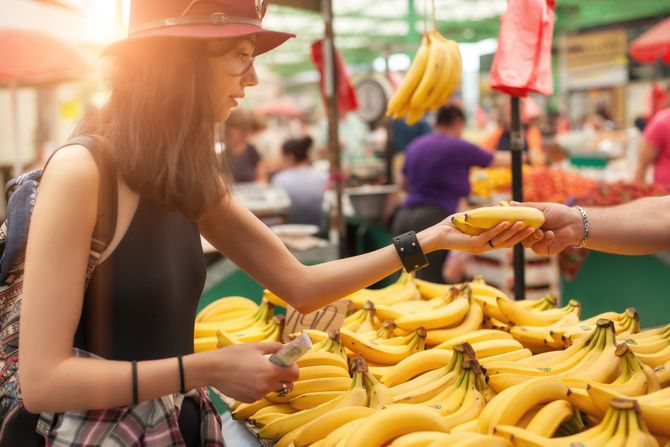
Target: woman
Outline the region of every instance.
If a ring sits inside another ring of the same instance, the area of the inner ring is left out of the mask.
[[[310,167],[309,154],[313,142],[310,136],[299,139],[292,139],[287,141],[282,145],[283,163],[284,169],[275,175],[272,180],[272,184],[286,190],[291,200],[291,206],[287,214],[286,222],[290,224],[308,224],[322,226],[323,222],[323,201],[327,180],[327,173]]]
[[[235,183],[247,183],[251,182],[262,183],[267,183],[268,179],[267,171],[264,161],[255,146],[250,141],[253,129],[253,118],[249,112],[241,109],[237,109],[232,112],[225,125],[224,136],[225,151],[224,153],[225,161]]]
[[[83,287],[91,237],[95,224],[100,173],[89,151],[83,146],[70,146],[54,155],[44,174],[32,218],[26,257],[20,332],[20,379],[25,407],[32,413],[58,413],[52,424],[38,427],[47,434],[47,445],[194,445],[223,446],[219,420],[203,388],[210,385],[231,397],[248,403],[270,392],[289,388],[298,375],[296,367],[282,368],[270,363],[265,356],[280,349],[281,343],[244,344],[194,355],[192,343],[194,316],[206,275],[199,234],[251,276],[303,312],[309,312],[380,279],[401,268],[401,259],[392,245],[359,257],[312,266],[301,265],[278,238],[230,195],[216,163],[213,138],[215,122],[224,122],[247,88],[258,84],[253,58],[283,43],[292,35],[263,30],[260,23],[267,5],[253,0],[194,1],[186,0],[134,0],[131,7],[130,37],[108,49],[117,58],[111,97],[97,120],[82,130],[108,142],[103,147],[118,173],[118,215],[116,232],[86,291]],[[482,251],[491,240],[494,245],[508,245],[529,236],[518,222],[510,227],[503,224],[477,237],[464,236],[449,225],[439,225],[421,232],[416,240],[426,252],[441,249]],[[73,346],[91,354],[73,356]],[[107,306],[105,312],[95,315],[97,305]]]

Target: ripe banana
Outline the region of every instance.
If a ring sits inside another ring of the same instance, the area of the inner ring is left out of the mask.
[[[561,424],[573,417],[573,406],[566,400],[557,400],[549,403],[540,409],[537,413],[531,420],[526,429],[541,436],[552,437]]]
[[[437,411],[429,407],[413,405],[394,404],[368,417],[349,437],[346,446],[351,447],[382,447],[397,438],[408,433],[419,431],[438,431],[447,433],[448,428],[443,419]]]
[[[416,332],[412,340],[408,345],[402,346],[394,346],[375,344],[357,334],[346,329],[342,329],[340,333],[342,343],[348,348],[355,353],[361,355],[367,360],[384,365],[393,365],[408,357],[415,352],[423,350],[425,345],[425,330],[419,328]]]
[[[368,372],[364,372],[364,383],[369,399],[368,406],[373,409],[381,409],[393,403],[393,395],[388,387],[377,380],[373,375]]]
[[[350,422],[368,417],[377,411],[371,408],[360,406],[356,407],[346,407],[333,410],[311,421],[303,427],[300,433],[293,442],[296,447],[306,447],[324,438],[337,429]]]
[[[451,349],[456,345],[467,342],[471,344],[483,341],[503,339],[511,340],[512,336],[508,333],[503,331],[487,329],[482,329],[478,330],[470,331],[464,334],[450,338],[447,340],[434,347],[434,349]],[[428,331],[429,336],[432,331]]]
[[[217,299],[206,306],[197,314],[195,322],[213,321],[211,319],[216,315],[220,315],[220,321],[225,321],[232,314],[236,314],[240,316],[245,315],[251,315],[258,309],[258,305],[253,301],[247,298],[238,296],[230,296]]]
[[[419,431],[400,436],[390,443],[388,447],[424,447],[436,441],[440,441],[444,445],[449,445],[445,442],[452,440],[451,436],[443,432],[431,431]]]
[[[480,415],[477,427],[477,431],[484,434],[492,433],[495,426],[503,424],[513,425],[529,410],[537,405],[544,404],[555,400],[564,399],[569,395],[569,388],[559,380],[551,378],[536,378],[506,389],[493,398],[484,409]]]
[[[359,362],[354,362],[354,376],[351,380],[349,391],[337,398],[313,408],[307,410],[303,410],[272,422],[263,427],[258,433],[261,438],[277,440],[283,437],[289,433],[301,427],[320,416],[338,408],[360,406],[366,406],[368,402],[368,398],[363,383],[363,372]]]
[[[311,392],[300,395],[290,400],[289,405],[296,410],[304,410],[309,409],[330,401],[340,396],[346,392],[344,391],[319,391],[315,392]]]
[[[427,330],[426,344],[430,346],[450,344],[455,344],[462,343],[461,338],[467,338],[471,334],[476,334],[481,326],[483,319],[483,311],[480,305],[472,299],[467,313],[461,322],[457,326],[449,327],[451,328]]]
[[[581,309],[579,301],[571,300],[566,307],[556,309],[552,309],[541,311],[530,309],[517,303],[517,302],[498,297],[496,302],[500,310],[505,316],[508,322],[514,323],[515,325],[536,326],[551,326],[557,324],[567,316],[572,315],[576,316],[575,322],[578,322]]]
[[[426,70],[428,60],[430,43],[427,35],[424,34],[421,45],[408,71],[398,89],[392,96],[388,104],[386,112],[387,116],[392,116],[396,118],[401,117],[400,112],[410,103],[413,92],[419,84]]]
[[[394,320],[397,327],[404,330],[415,330],[421,327],[428,329],[436,329],[448,327],[456,325],[461,322],[466,315],[470,307],[468,298],[460,297],[445,305],[429,311],[427,311],[404,315]]]
[[[325,378],[303,380],[294,382],[292,391],[283,396],[281,396],[276,392],[269,393],[266,397],[269,401],[276,403],[288,403],[293,399],[297,397],[308,393],[323,392],[346,391],[351,385],[351,378],[335,377],[327,377]]]
[[[396,386],[422,374],[448,365],[453,355],[452,351],[446,350],[426,350],[411,355],[394,366],[382,376],[381,382],[390,387]]]
[[[536,229],[540,228],[544,223],[544,214],[539,210],[531,207],[515,206],[494,206],[490,207],[484,207],[468,211],[463,215],[466,223],[478,228],[485,230],[492,228],[503,222],[507,222],[511,224],[520,221],[526,226]]]

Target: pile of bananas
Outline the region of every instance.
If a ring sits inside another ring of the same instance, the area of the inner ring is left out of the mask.
[[[525,226],[537,229],[541,227],[545,220],[542,212],[535,208],[519,206],[511,206],[505,201],[501,201],[498,206],[483,207],[471,210],[465,213],[455,215],[451,220],[453,225],[462,232],[471,235],[478,235],[489,229],[490,229],[503,222],[507,222],[513,224],[519,221],[523,222]]]
[[[416,123],[426,112],[438,109],[445,104],[460,85],[462,70],[462,61],[459,47],[456,42],[445,38],[437,31],[428,31],[423,37],[421,45],[416,54],[415,58],[401,84],[391,98],[387,108],[387,115],[398,119],[405,117],[409,125]]]
[[[314,341],[313,349],[298,360],[300,377],[287,397],[271,393],[258,402],[233,404],[233,416],[254,425],[260,438],[276,441],[277,446],[471,446],[670,446],[670,326],[640,331],[640,317],[632,307],[622,312],[607,312],[581,320],[581,304],[573,299],[560,308],[556,298],[549,295],[537,300],[514,301],[480,279],[457,285],[432,284],[404,274],[393,284],[383,289],[359,291],[349,296],[352,308],[340,331],[305,331]],[[205,308],[198,317],[195,334],[217,339],[215,345],[222,346],[221,332],[235,333],[241,342],[241,322],[262,327],[272,321],[272,302],[282,303],[267,292],[259,307],[241,302],[239,297],[228,298],[234,318],[224,319],[218,307]],[[215,320],[227,322],[220,328]]]
[[[247,298],[236,296],[232,296],[217,299],[201,310],[196,317],[194,332],[194,346],[195,352],[210,350],[234,344],[265,341],[281,341],[284,324],[284,315],[274,315],[276,305],[264,298],[259,306],[253,301]]]

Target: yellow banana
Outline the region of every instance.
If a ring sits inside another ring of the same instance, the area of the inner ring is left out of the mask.
[[[483,311],[480,305],[472,299],[467,313],[461,322],[456,326],[443,329],[435,329],[427,331],[426,344],[430,346],[451,345],[462,343],[461,339],[467,339],[469,335],[476,339],[478,330],[481,326],[483,318]]]
[[[268,413],[275,413],[292,414],[297,411],[289,405],[285,404],[276,404],[274,405],[267,406],[259,410],[250,417],[250,419],[254,419]]]
[[[199,338],[194,338],[194,352],[202,352],[217,349],[217,337],[203,337]]]
[[[351,382],[351,378],[335,377],[328,377],[324,378],[304,380],[294,382],[292,391],[281,397],[277,392],[270,392],[266,397],[270,401],[276,403],[288,403],[293,399],[304,394],[318,392],[346,391],[350,386]]]
[[[230,296],[217,299],[206,306],[196,316],[196,322],[201,322],[208,321],[208,318],[215,314],[222,314],[223,317],[228,313],[241,313],[251,315],[258,309],[258,305],[253,301],[247,298],[239,296]]]
[[[347,447],[380,447],[385,445],[397,438],[408,433],[419,431],[438,431],[447,433],[448,429],[443,419],[437,411],[428,407],[416,405],[406,405],[396,404],[377,412],[366,419],[351,435],[347,441]]]
[[[448,350],[426,350],[411,355],[394,366],[382,376],[381,382],[390,387],[404,383],[422,374],[448,365],[453,355],[452,351]]]
[[[364,382],[369,399],[368,406],[373,409],[381,409],[393,403],[393,395],[388,387],[377,380],[373,375],[368,372],[364,373]]]
[[[436,441],[441,441],[445,445],[449,445],[445,443],[452,439],[450,435],[442,432],[430,431],[420,431],[418,432],[413,432],[399,437],[389,444],[389,447],[424,447]]]
[[[264,300],[254,314],[237,320],[218,322],[196,322],[194,328],[194,338],[215,336],[219,329],[232,333],[243,330],[257,323],[262,323],[266,324],[272,317],[274,313],[274,305]]]
[[[361,418],[349,422],[339,427],[334,430],[323,439],[318,447],[334,447],[338,445],[341,440],[345,439],[349,436],[356,430],[365,422],[366,418]]]
[[[360,406],[348,407],[335,409],[313,420],[305,425],[293,442],[296,447],[306,447],[324,438],[337,429],[350,422],[368,417],[377,411],[371,408]]]
[[[419,312],[402,316],[394,320],[397,327],[404,330],[415,330],[421,327],[428,329],[436,329],[448,327],[456,325],[461,322],[466,315],[470,306],[469,301],[466,297],[461,297],[443,306],[424,312]]]
[[[452,349],[455,345],[467,342],[471,344],[483,341],[502,339],[506,339],[509,340],[513,338],[509,333],[503,331],[488,329],[479,329],[454,337],[450,338],[447,340],[434,347],[436,349]],[[428,330],[428,334],[432,333]]]
[[[274,404],[266,399],[261,399],[257,401],[252,403],[241,403],[233,410],[232,414],[235,419],[240,420],[247,419],[260,410],[266,407],[274,405]]]
[[[541,311],[533,310],[521,305],[516,302],[502,298],[497,298],[496,302],[501,312],[507,317],[507,321],[516,325],[535,326],[551,326],[559,322],[569,315],[576,315],[575,323],[578,319],[582,307],[578,301],[571,300],[565,308],[552,309]]]
[[[290,400],[289,405],[296,410],[304,410],[309,409],[330,401],[340,396],[346,392],[344,391],[319,391],[315,392],[311,392],[300,395]]]
[[[263,293],[263,297],[268,301],[277,306],[284,307],[284,308],[288,307],[288,303],[284,300],[269,290],[268,289],[264,289]]]
[[[429,43],[429,51],[427,63],[422,77],[411,97],[410,107],[419,110],[427,110],[429,97],[432,91],[440,84],[446,62],[446,54],[443,46],[436,44],[435,32],[429,32],[426,37]]]
[[[421,297],[425,300],[429,300],[441,297],[450,292],[456,285],[442,284],[426,281],[415,277],[414,281],[416,286],[420,293]]]
[[[322,365],[318,366],[312,366],[301,368],[299,370],[299,376],[298,380],[305,380],[321,378],[328,377],[349,377],[349,373],[347,371],[340,367],[329,365]]]
[[[310,351],[305,354],[296,361],[296,364],[301,368],[312,366],[334,366],[342,368],[346,371],[348,371],[348,367],[347,360],[340,355],[329,352],[321,351]]]
[[[466,222],[476,227],[486,230],[494,227],[502,222],[507,222],[513,224],[518,221],[522,222],[527,226],[537,229],[541,227],[544,223],[544,214],[539,210],[531,207],[515,206],[494,206],[492,207],[484,207],[468,211],[464,215]]]
[[[432,32],[433,38],[431,43],[431,47],[435,47],[441,54],[436,63],[439,64],[439,68],[436,68],[434,82],[430,90],[425,99],[421,104],[424,110],[434,110],[440,108],[447,100],[443,101],[445,94],[445,90],[448,86],[448,84],[453,76],[453,68],[450,63],[450,49],[446,44],[446,40],[436,31]],[[413,102],[412,106],[417,107]]]
[[[566,400],[557,400],[549,403],[540,409],[537,413],[531,420],[526,429],[541,436],[552,437],[561,424],[573,417],[573,409],[571,404]]]
[[[363,372],[357,361],[354,365],[354,375],[348,392],[337,398],[313,408],[307,410],[303,410],[272,422],[263,427],[257,434],[262,438],[276,440],[301,427],[313,420],[337,408],[360,406],[366,406],[368,399],[363,383]],[[293,435],[297,436],[298,432]]]
[[[458,214],[453,216],[451,220],[452,225],[462,232],[469,235],[476,236],[481,234],[486,230],[475,226],[467,222],[464,214]]]
[[[537,405],[544,404],[552,401],[566,398],[569,393],[568,387],[561,381],[551,378],[535,378],[513,387],[507,388],[491,400],[481,413],[477,427],[477,431],[484,434],[492,433],[495,426],[502,424],[513,425],[529,410]]]
[[[392,116],[397,117],[401,109],[410,103],[412,95],[419,84],[426,69],[428,59],[430,42],[424,34],[421,45],[408,71],[400,85],[389,101],[386,112],[387,116]]]
[[[357,334],[346,329],[342,329],[340,333],[342,344],[357,354],[362,355],[366,360],[385,365],[393,365],[408,357],[415,352],[423,350],[425,345],[425,330],[419,328],[416,332],[414,339],[409,345],[402,346],[376,345]]]

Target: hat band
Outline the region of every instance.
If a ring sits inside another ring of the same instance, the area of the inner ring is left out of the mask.
[[[222,13],[214,13],[209,16],[190,16],[167,18],[153,21],[131,27],[129,31],[129,35],[135,34],[150,30],[185,25],[214,25],[237,24],[246,24],[261,27],[261,22],[260,20],[242,16],[229,16]]]

